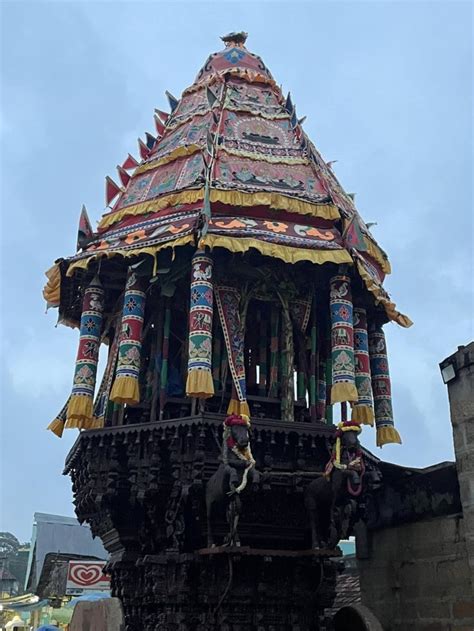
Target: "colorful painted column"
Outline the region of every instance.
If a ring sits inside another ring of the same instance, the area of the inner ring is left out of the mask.
[[[357,306],[354,310],[354,347],[355,369],[355,380],[358,396],[358,400],[354,405],[352,411],[352,420],[362,424],[367,424],[372,426],[374,422],[373,399],[371,377],[369,353],[367,323],[367,314],[365,309]]]
[[[213,308],[212,259],[202,250],[198,250],[193,257],[192,263],[189,326],[188,371],[186,386],[186,395],[204,399],[214,396],[214,387],[212,375],[212,336]]]
[[[331,341],[332,373],[331,403],[347,401],[357,401],[358,397],[355,382],[354,355],[353,324],[353,310],[350,279],[346,274],[340,274],[332,277],[330,284]]]
[[[389,369],[385,336],[381,326],[374,324],[369,328],[369,348],[370,362],[374,400],[374,409],[376,430],[377,436],[376,440],[377,446],[381,447],[385,444],[392,443],[396,443],[401,444],[401,439],[398,432],[394,426]]]
[[[68,403],[65,427],[87,429],[91,426],[93,413],[93,402],[96,383],[96,377],[103,318],[104,292],[99,278],[97,274],[86,289],[84,294],[81,317],[79,346],[77,356],[72,392]]]
[[[115,378],[110,397],[111,401],[121,404],[136,405],[140,400],[139,376],[140,372],[142,340],[142,333],[144,317],[146,295],[144,290],[145,282],[143,278],[138,276],[131,266],[128,271],[124,295],[118,356]]]

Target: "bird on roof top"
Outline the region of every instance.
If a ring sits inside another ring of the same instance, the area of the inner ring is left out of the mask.
[[[232,32],[228,34],[221,37],[221,39],[226,45],[226,47],[233,45],[244,46],[248,36],[248,32],[241,31],[239,32]]]

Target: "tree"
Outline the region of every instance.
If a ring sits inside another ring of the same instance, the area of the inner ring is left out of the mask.
[[[0,532],[0,558],[6,558],[11,557],[16,555],[20,546],[20,542],[12,533],[6,532]]]

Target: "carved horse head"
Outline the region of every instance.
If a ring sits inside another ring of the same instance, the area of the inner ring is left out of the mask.
[[[341,450],[356,451],[360,448],[360,444],[358,436],[360,432],[360,427],[354,427],[354,429],[349,429],[350,426],[346,425],[345,429],[338,430],[339,436],[341,443]]]
[[[224,439],[226,442],[228,448],[232,450],[233,448],[237,447],[237,449],[243,452],[248,448],[250,441],[250,422],[247,416],[243,415],[229,415],[224,422]]]

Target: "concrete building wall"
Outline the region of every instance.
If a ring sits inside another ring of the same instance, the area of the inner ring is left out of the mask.
[[[462,631],[474,631],[474,603],[469,564],[467,556],[464,528],[464,521],[461,516],[449,516],[402,525],[373,532],[371,538],[371,554],[369,559],[359,560],[359,566],[362,602],[370,608],[379,619],[385,631]]]
[[[362,602],[372,610],[379,619],[385,631],[474,631],[474,343],[469,343],[440,364],[448,389],[462,513],[418,520],[372,531],[369,536],[369,553],[358,561],[360,576]]]
[[[459,347],[458,351],[441,363],[441,371],[445,367],[451,365],[456,375],[447,382],[456,461],[465,528],[466,543],[471,571],[471,577],[474,585],[474,341],[467,346]]]

